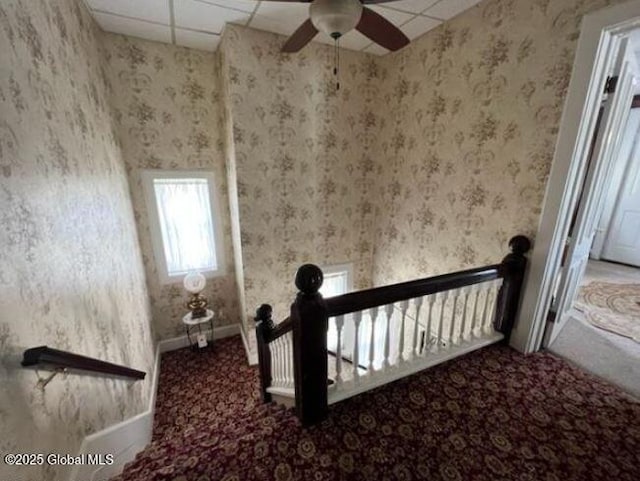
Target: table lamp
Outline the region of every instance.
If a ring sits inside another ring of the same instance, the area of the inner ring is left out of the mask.
[[[201,293],[206,285],[206,278],[201,273],[195,272],[191,272],[185,276],[183,282],[184,288],[192,295],[187,303],[187,306],[190,310],[192,319],[195,319],[205,317],[207,312],[208,301]]]

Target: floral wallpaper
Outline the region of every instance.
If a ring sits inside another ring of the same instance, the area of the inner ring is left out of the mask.
[[[296,290],[293,282],[296,270],[305,261],[325,265],[353,262],[355,288],[368,287],[371,281],[374,170],[373,143],[380,120],[377,102],[380,93],[378,85],[379,68],[373,56],[343,50],[341,54],[339,91],[333,73],[333,48],[312,43],[297,55],[281,55],[282,36],[227,24],[222,44],[223,65],[230,105],[228,115],[233,131],[233,167],[237,185],[241,256],[246,307],[250,315],[264,302],[274,305],[276,321],[286,318]]]
[[[227,274],[210,283],[207,292],[223,326],[251,313],[261,302],[275,304],[277,321],[287,316],[295,291],[293,280],[296,268],[307,261],[323,265],[354,262],[356,289],[498,261],[506,252],[507,239],[517,233],[535,235],[582,16],[607,5],[609,0],[486,0],[417,40],[402,51],[379,58],[358,52],[342,51],[339,90],[334,87],[332,47],[313,44],[293,56],[279,53],[282,36],[228,25],[218,55],[101,33],[78,0],[5,0],[0,6],[0,71],[0,374],[0,452],[77,452],[82,437],[145,410],[150,381],[131,383],[72,375],[54,380],[43,393],[35,388],[38,373],[17,368],[23,349],[43,343],[151,371],[153,362],[152,314],[159,338],[182,334],[180,319],[185,298],[180,285],[160,286],[154,263],[139,173],[142,168],[213,169],[223,212]],[[29,477],[52,481],[58,474],[54,468],[33,468]],[[0,465],[2,478],[18,478],[22,474]]]
[[[161,339],[184,335],[184,327],[181,320],[187,309],[185,305],[188,298],[181,281],[164,286],[160,281],[153,253],[146,203],[141,182],[141,171],[145,169],[201,169],[214,171],[223,235],[226,269],[226,275],[207,280],[207,286],[204,293],[216,315],[214,325],[220,326],[239,322],[239,313],[234,268],[226,180],[222,106],[218,56],[216,54],[106,33],[103,41],[110,89],[115,109],[115,116],[130,184],[131,194],[143,257],[155,328]]]
[[[416,40],[405,49],[381,58],[380,67],[384,74],[380,107],[386,110],[377,135],[375,169],[378,195],[374,196],[376,219],[373,283],[378,285],[496,262],[506,255],[508,239],[517,233],[535,237],[578,37],[581,18],[586,13],[607,6],[607,0],[486,0]]]
[[[137,382],[70,374],[57,377],[42,391],[35,386],[38,379],[49,373],[20,368],[21,354],[27,348],[46,345],[138,368],[152,375],[154,364],[154,344],[143,268],[124,165],[116,137],[104,77],[105,64],[101,61],[100,33],[81,3],[69,0],[4,0],[0,5],[0,113],[0,385],[0,453],[45,453],[76,454],[85,436],[144,411],[148,406],[152,376]],[[59,466],[12,467],[0,462],[0,479],[63,480]]]

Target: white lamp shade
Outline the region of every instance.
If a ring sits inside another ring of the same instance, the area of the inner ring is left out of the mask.
[[[356,27],[361,18],[363,7],[359,0],[315,0],[310,6],[310,16],[312,24],[319,30],[334,38],[340,37],[351,30]]]
[[[197,294],[203,290],[206,284],[206,280],[205,276],[200,273],[196,272],[191,272],[184,277],[183,284],[184,288],[189,292],[193,294]]]

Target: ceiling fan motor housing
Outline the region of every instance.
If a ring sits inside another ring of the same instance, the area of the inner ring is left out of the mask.
[[[313,24],[317,29],[336,39],[355,28],[360,20],[362,14],[363,8],[360,0],[314,0],[310,7],[310,17]]]

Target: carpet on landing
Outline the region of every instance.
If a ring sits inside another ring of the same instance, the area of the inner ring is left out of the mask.
[[[291,411],[273,404],[263,405],[259,400],[257,367],[248,367],[239,336],[217,341],[213,351],[200,354],[187,349],[163,354],[156,411],[154,441],[116,478],[121,481],[172,480],[176,481],[287,480],[544,480],[549,481],[640,480],[640,404],[621,391],[550,354],[541,352],[526,357],[504,346],[492,346],[332,406],[327,420],[313,428],[303,429]]]
[[[601,282],[595,281],[580,287],[574,307],[585,315],[586,320],[596,327],[629,338],[640,344],[640,284]]]

